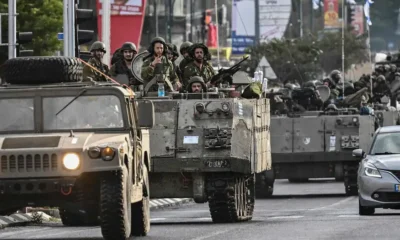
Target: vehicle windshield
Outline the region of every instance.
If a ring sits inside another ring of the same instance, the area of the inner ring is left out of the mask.
[[[44,130],[68,130],[72,129],[113,128],[122,128],[124,125],[120,101],[118,97],[113,95],[97,95],[95,96],[80,96],[73,101],[74,96],[66,97],[47,97],[43,98],[43,118]],[[64,107],[69,103],[68,107]]]
[[[371,155],[375,155],[396,154],[400,154],[400,132],[396,132],[398,133],[382,133],[377,135],[373,146],[371,150]]]
[[[0,99],[0,113],[1,111],[0,117],[1,121],[0,122],[0,131],[25,131],[34,130],[34,98],[12,98],[6,99],[2,98],[4,99]]]

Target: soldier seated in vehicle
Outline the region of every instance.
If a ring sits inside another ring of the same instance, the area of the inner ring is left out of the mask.
[[[162,79],[165,83],[166,91],[173,91],[181,88],[181,84],[174,70],[172,62],[166,57],[166,51],[167,47],[164,39],[160,37],[155,37],[152,41],[148,50],[150,54],[149,56],[145,58],[142,66],[141,75],[142,78],[145,82],[145,89],[148,84],[149,91],[157,91],[157,81],[154,71],[157,64],[162,64]]]
[[[196,93],[207,92],[207,87],[202,78],[198,76],[193,76],[195,77],[191,77],[188,83],[187,92],[190,93]]]
[[[93,68],[90,67],[85,64],[83,70],[83,81],[88,81],[92,80],[97,81],[107,81],[107,77],[104,75],[109,76],[109,66],[101,62],[106,52],[105,45],[103,42],[97,41],[91,45],[90,52],[91,52],[92,58],[90,58],[88,62]]]

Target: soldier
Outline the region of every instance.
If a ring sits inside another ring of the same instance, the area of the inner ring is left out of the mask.
[[[175,64],[175,60],[179,57],[179,55],[177,51],[177,47],[173,44],[172,43],[168,43],[167,46],[167,58],[172,62],[174,69],[174,71],[177,75],[181,83],[181,75],[182,75],[180,71],[178,66]]]
[[[188,63],[194,61],[192,60],[194,59],[190,58],[188,50],[194,44],[192,43],[187,41],[187,42],[182,43],[180,47],[180,52],[183,57],[183,58],[179,65],[179,70],[183,75],[183,71],[186,66]],[[180,78],[184,77],[181,74]]]
[[[195,76],[191,77],[188,83],[187,90],[187,92],[192,93],[208,92],[207,91],[207,87],[202,78],[203,77],[198,76]]]
[[[148,84],[153,80],[154,76],[154,70],[157,64],[163,64],[163,79],[167,82],[166,86],[168,91],[172,91],[171,87],[175,84],[178,90],[181,86],[179,80],[175,72],[174,73],[173,63],[167,59],[166,55],[166,51],[167,47],[164,39],[160,37],[155,37],[152,41],[148,50],[150,54],[144,61],[142,66],[141,75],[142,79]],[[157,91],[157,87],[154,82],[151,87],[152,90]]]
[[[129,85],[132,85],[137,86],[143,84],[135,79],[132,72],[132,61],[135,56],[136,56],[137,52],[137,50],[135,44],[131,42],[125,42],[120,49],[121,54],[124,58],[117,60],[115,64],[113,64],[110,70],[110,74],[113,78],[120,74],[126,74],[129,80]]]
[[[326,106],[331,103],[335,103],[340,93],[338,89],[336,88],[336,84],[334,80],[331,78],[325,78],[323,81],[323,83],[324,85],[329,87],[330,89],[330,96],[328,100],[326,101],[324,105]]]
[[[93,57],[89,59],[88,63],[92,66],[98,70],[98,71],[96,71],[88,66],[84,64],[83,72],[84,80],[82,81],[88,81],[92,80],[97,81],[107,81],[107,78],[103,75],[98,72],[99,71],[106,75],[109,76],[109,66],[103,63],[102,62],[103,57],[106,52],[105,45],[103,42],[97,41],[91,45],[90,52]]]
[[[183,84],[187,87],[187,83],[192,76],[201,76],[206,84],[208,83],[215,74],[214,70],[210,64],[206,59],[209,54],[208,49],[205,45],[201,43],[197,43],[197,44],[192,45],[189,51],[189,55],[194,61],[188,63],[183,71]]]

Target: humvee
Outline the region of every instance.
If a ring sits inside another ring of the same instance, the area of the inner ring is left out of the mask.
[[[11,59],[5,62],[0,91],[0,174],[0,214],[8,214],[25,206],[50,206],[59,207],[62,223],[69,226],[100,225],[104,239],[126,239],[132,235],[137,236],[146,235],[150,228],[149,203],[149,181],[148,172],[151,168],[148,130],[153,125],[153,104],[149,101],[141,101],[140,106],[129,89],[115,83],[82,82],[82,62],[78,59],[66,57],[28,57]]]

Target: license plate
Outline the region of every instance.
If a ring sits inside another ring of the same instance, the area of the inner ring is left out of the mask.
[[[394,187],[395,192],[400,192],[400,184],[395,184]]]

